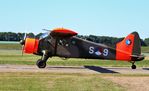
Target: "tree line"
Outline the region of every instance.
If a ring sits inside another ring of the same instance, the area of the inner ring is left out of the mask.
[[[93,42],[105,44],[111,46],[112,46],[121,41],[125,38],[123,37],[120,38],[116,37],[102,36],[89,35],[89,36],[78,35],[78,37],[88,40]],[[143,40],[144,39],[140,39],[141,42],[141,46],[149,46],[149,38],[146,38]]]
[[[112,37],[106,36],[102,36],[88,35],[89,36],[85,35],[77,35],[77,37],[85,39],[93,42],[100,43],[108,45],[113,45],[117,43],[118,42],[119,42],[125,38],[121,37],[123,38]],[[0,32],[0,41],[19,41],[24,38],[25,33],[21,33],[7,32]],[[27,33],[27,36],[31,38],[41,38],[39,37],[43,34],[41,33],[40,33],[36,35],[33,33]],[[149,46],[149,38],[148,38],[143,39],[145,40],[141,39],[141,45],[144,46]]]

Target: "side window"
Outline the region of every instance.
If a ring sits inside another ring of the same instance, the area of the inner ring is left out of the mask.
[[[76,43],[76,41],[72,41],[72,44],[75,45]]]
[[[45,38],[50,34],[46,32],[47,33],[42,33],[39,39],[41,39]]]
[[[51,36],[48,36],[47,39],[50,43],[51,41]]]
[[[76,40],[72,39],[71,42],[72,45],[76,45]]]
[[[61,39],[58,41],[58,45],[67,46],[65,47],[69,46],[69,42],[65,39]]]

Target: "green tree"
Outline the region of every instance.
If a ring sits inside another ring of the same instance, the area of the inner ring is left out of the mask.
[[[143,41],[145,42],[148,47],[149,45],[149,38],[147,38]]]

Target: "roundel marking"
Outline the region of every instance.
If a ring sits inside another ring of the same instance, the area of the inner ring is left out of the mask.
[[[131,44],[131,40],[129,39],[126,40],[126,45],[130,45]]]

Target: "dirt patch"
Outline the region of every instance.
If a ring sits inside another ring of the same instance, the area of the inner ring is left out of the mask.
[[[149,77],[119,77],[115,76],[117,77],[111,76],[109,77],[102,77],[109,80],[110,80],[115,83],[118,84],[127,89],[127,91],[149,91]]]
[[[148,56],[144,58],[146,59],[144,60],[149,60],[149,56]]]
[[[37,68],[36,65],[0,65],[0,72],[44,72],[59,73],[74,73],[89,74],[99,74],[106,73],[121,74],[149,74],[149,67],[143,68],[138,68],[134,70],[130,69],[130,67],[106,67],[90,66],[86,67],[88,66],[83,67],[85,66],[47,66],[46,68],[42,69]]]

